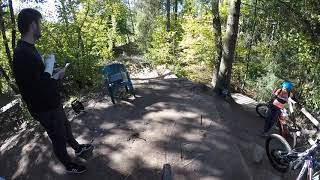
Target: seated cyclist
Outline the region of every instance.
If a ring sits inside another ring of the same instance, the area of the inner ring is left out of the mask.
[[[275,91],[274,91],[272,99],[269,106],[264,127],[264,131],[262,135],[263,136],[267,136],[269,131],[275,123],[277,120],[281,112],[281,108],[282,110],[287,102],[288,102],[289,98],[289,97],[293,97],[293,95],[291,92],[291,91],[293,88],[293,84],[289,81],[284,81],[282,84],[282,88]]]

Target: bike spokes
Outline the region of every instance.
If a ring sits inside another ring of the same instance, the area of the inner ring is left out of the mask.
[[[277,134],[273,134],[267,139],[266,144],[266,149],[268,158],[271,163],[273,167],[281,172],[286,172],[290,167],[290,161],[288,158],[288,156],[291,152],[291,148],[287,141],[281,136]]]

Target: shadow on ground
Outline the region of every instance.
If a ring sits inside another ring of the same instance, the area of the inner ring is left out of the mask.
[[[124,101],[119,101],[115,106],[104,95],[91,100],[87,104],[87,112],[74,117],[71,122],[75,136],[80,143],[93,141],[95,149],[92,157],[86,161],[82,159],[75,160],[87,165],[88,171],[80,176],[72,176],[64,174],[63,168],[52,153],[52,149],[48,138],[41,127],[36,123],[19,131],[16,135],[7,140],[0,148],[0,175],[8,179],[37,179],[41,180],[52,179],[127,179],[142,180],[161,179],[161,171],[163,164],[168,163],[172,166],[174,179],[190,180],[195,179],[251,179],[232,132],[227,123],[221,119],[216,106],[226,106],[224,113],[230,114],[232,113],[224,102],[213,96],[207,95],[198,91],[194,84],[184,79],[169,79],[165,80],[153,79],[143,83],[136,82],[137,95],[136,99],[128,99]],[[73,149],[68,148],[69,154],[74,157]]]

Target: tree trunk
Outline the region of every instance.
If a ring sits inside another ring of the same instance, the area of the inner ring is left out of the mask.
[[[4,24],[3,15],[4,15],[3,8],[6,7],[2,5],[2,1],[0,1],[0,25],[3,42],[4,48],[5,46],[5,50],[7,57],[8,63],[12,71],[13,63],[12,58],[9,47],[8,42],[6,35],[5,31],[6,32]],[[7,74],[2,66],[0,66],[0,73],[5,79],[8,84],[17,95],[19,92],[18,88],[17,87],[13,81],[11,81],[10,76]],[[13,1],[9,0],[10,16],[13,15],[12,2]],[[14,33],[13,39],[15,42],[15,27],[13,27],[12,32],[13,33]],[[15,44],[12,43],[12,47],[14,48]],[[11,20],[12,22],[12,19]]]
[[[235,49],[236,45],[238,29],[240,12],[240,8],[241,0],[229,0],[228,15],[227,21],[226,36],[224,40],[223,50],[221,63],[220,64],[218,76],[217,81],[216,83],[218,88],[223,92],[229,94],[230,90],[230,82],[231,78],[232,64],[234,60]]]
[[[214,89],[216,89],[216,85],[219,69],[220,64],[222,55],[222,42],[221,23],[219,13],[219,0],[212,0],[211,3],[212,7],[213,25],[213,30],[214,40],[216,52],[215,52],[213,74],[211,83]]]
[[[135,31],[134,24],[133,20],[131,7],[130,0],[128,0],[128,4],[129,14],[132,25],[132,32],[134,35]]]
[[[175,24],[177,22],[178,10],[178,0],[175,0],[174,9],[174,16]]]
[[[171,10],[170,0],[167,0],[166,2],[166,6],[167,18],[167,22],[166,24],[167,32],[171,31],[170,30],[170,8]]]
[[[78,22],[78,20],[76,16],[76,10],[74,8],[72,3],[74,3],[70,0],[68,0],[68,1],[71,11],[74,23],[74,27],[76,28],[77,38],[77,43],[78,41],[77,48],[80,49],[80,56],[83,57],[85,53],[85,49],[83,40],[82,35],[82,27],[84,23],[85,19],[86,20],[89,10],[90,6],[88,4],[88,8],[87,8],[84,20],[82,23]],[[80,58],[78,53],[78,59]],[[79,23],[80,25],[80,26],[78,25]]]
[[[67,2],[64,1],[66,0],[59,0],[61,7],[59,7],[60,12],[61,10],[60,15],[62,16],[62,20],[64,23],[66,28],[63,34],[64,35],[66,36],[67,47],[73,47],[73,43],[71,43],[71,39],[72,39],[70,36],[71,33],[70,32],[71,27],[67,16],[68,15],[67,8]]]
[[[4,13],[2,8],[0,8],[0,26],[2,35],[3,43],[7,57],[8,62],[11,69],[12,69],[13,65],[12,58],[9,47],[8,43],[8,39],[7,39],[5,26],[3,18]]]
[[[15,47],[16,43],[16,24],[15,20],[13,7],[12,2],[12,0],[8,0],[9,3],[10,15],[12,30],[11,36],[12,34],[12,51]]]

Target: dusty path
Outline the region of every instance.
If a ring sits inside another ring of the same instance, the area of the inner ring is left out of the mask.
[[[126,100],[118,101],[116,105],[112,105],[109,98],[103,93],[97,93],[85,103],[87,112],[76,116],[69,114],[75,136],[79,142],[84,143],[94,140],[95,149],[92,155],[88,155],[87,160],[79,158],[75,160],[87,165],[88,171],[80,176],[72,176],[64,174],[63,168],[52,153],[52,149],[48,138],[41,127],[37,124],[22,128],[19,132],[0,145],[0,176],[9,179],[24,179],[40,180],[53,179],[58,180],[71,179],[146,180],[161,179],[162,166],[167,163],[171,165],[175,180],[243,179],[248,180],[254,179],[261,180],[281,180],[281,176],[271,168],[265,155],[261,163],[253,163],[254,146],[264,147],[264,139],[258,136],[263,125],[263,120],[257,117],[254,111],[254,103],[248,99],[240,97],[241,104],[229,104],[213,94],[204,90],[202,86],[196,85],[185,79],[166,74],[161,76],[154,72],[147,71],[136,75],[134,79],[134,85],[137,92],[136,99],[130,98]],[[74,157],[73,149],[69,148],[69,154]]]
[[[263,119],[258,116],[255,111],[255,106],[254,102],[246,102],[240,101],[240,104],[236,104],[221,106],[219,110],[221,113],[221,115],[226,121],[227,126],[233,129],[233,132],[237,145],[249,168],[249,171],[253,178],[257,180],[272,180],[289,179],[287,178],[281,178],[281,174],[280,174],[273,169],[270,164],[265,153],[265,141],[266,139],[259,136],[262,131],[264,123]],[[256,149],[256,146],[260,147],[263,151],[263,158],[261,162],[257,163],[253,160]]]
[[[94,139],[95,150],[92,156],[86,161],[78,159],[87,165],[88,171],[80,176],[71,176],[63,173],[63,169],[54,156],[49,142],[43,130],[37,125],[23,129],[17,135],[6,141],[0,148],[0,176],[10,179],[39,180],[53,179],[58,180],[70,179],[115,180],[147,180],[160,179],[163,164],[170,163],[173,169],[174,179],[178,180],[241,179],[247,180],[261,178],[254,175],[250,157],[250,148],[247,153],[245,149],[253,143],[263,143],[263,139],[256,139],[257,127],[261,127],[261,122],[256,121],[257,117],[235,105],[231,106],[214,96],[201,92],[199,87],[184,79],[162,79],[153,78],[149,79],[136,79],[134,84],[137,91],[137,98],[119,102],[113,106],[109,99],[102,95],[98,96],[88,102],[87,113],[72,118],[72,125],[76,139],[83,143]],[[263,163],[260,167],[264,169],[269,164]],[[269,177],[265,177],[266,173],[261,171],[265,179],[272,179]],[[72,149],[68,149],[70,154],[74,154]]]

